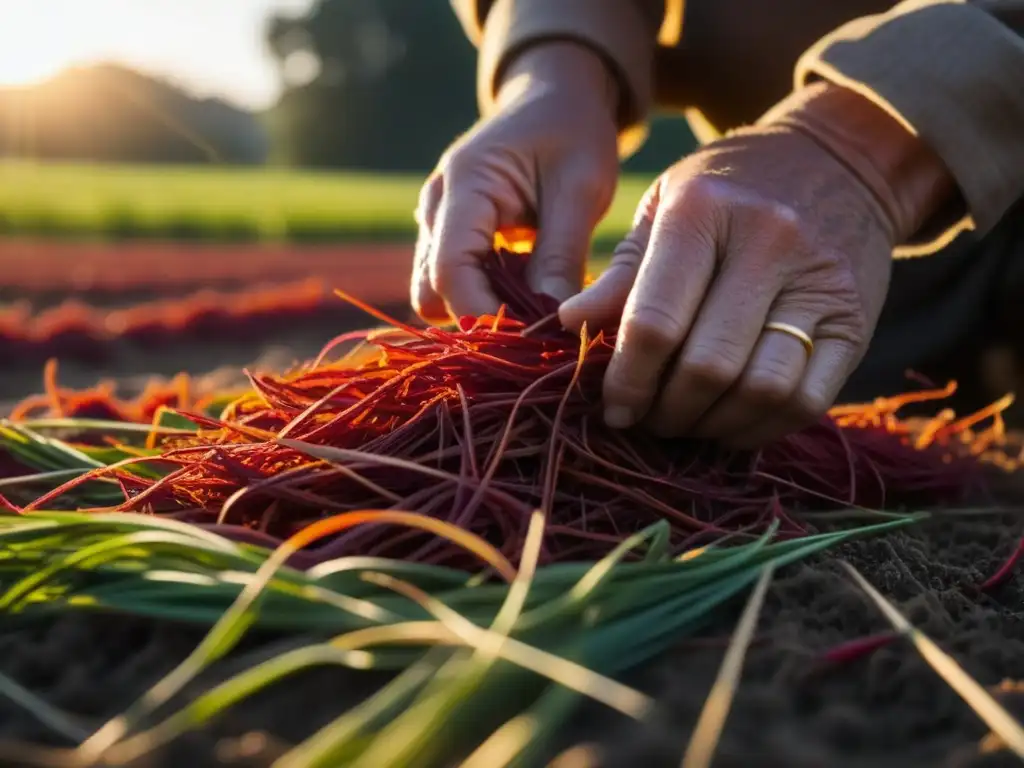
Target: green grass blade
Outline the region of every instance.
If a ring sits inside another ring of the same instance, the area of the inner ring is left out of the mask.
[[[728,714],[735,691],[738,686],[746,653],[755,632],[758,618],[773,572],[773,566],[770,562],[763,570],[737,626],[722,663],[719,673],[703,708],[682,761],[682,768],[709,768]]]

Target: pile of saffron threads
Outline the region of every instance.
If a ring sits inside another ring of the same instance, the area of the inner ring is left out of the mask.
[[[9,417],[14,423],[40,417],[105,420],[139,423],[152,422],[161,409],[190,410],[194,407],[202,408],[205,399],[194,397],[192,379],[185,374],[179,374],[169,381],[151,379],[136,397],[127,399],[117,397],[117,384],[111,380],[105,380],[84,391],[72,391],[59,386],[57,359],[50,358],[43,369],[44,393],[27,397],[14,407]]]
[[[462,318],[457,329],[415,328],[382,315],[353,298],[341,296],[388,325],[390,329],[342,335],[327,345],[317,360],[282,375],[250,374],[252,391],[232,401],[215,417],[194,410],[176,412],[198,426],[195,435],[149,438],[163,452],[152,461],[164,470],[161,478],[141,477],[122,463],[88,473],[36,499],[24,509],[48,509],[86,480],[102,475],[118,479],[126,500],[114,509],[172,516],[251,543],[273,545],[326,516],[355,510],[386,509],[416,512],[453,523],[486,538],[512,561],[520,556],[532,510],[543,507],[549,521],[541,562],[596,559],[631,534],[662,518],[672,525],[671,549],[680,551],[722,540],[748,540],[777,521],[781,537],[807,533],[805,512],[856,508],[896,510],[957,504],[980,488],[982,458],[1002,455],[1005,467],[1018,460],[999,453],[1005,433],[1000,414],[1009,398],[959,422],[945,410],[933,419],[907,423],[896,413],[907,403],[943,399],[953,387],[838,408],[821,422],[755,452],[732,452],[704,442],[656,439],[640,431],[614,431],[603,424],[599,399],[603,374],[614,349],[614,333],[577,337],[558,326],[555,301],[528,290],[523,256],[500,246],[485,264],[504,307],[496,316]],[[425,533],[369,524],[343,533],[300,556],[310,562],[357,554],[457,566],[465,565],[459,550]],[[338,360],[329,360],[339,346],[356,340],[360,344]]]

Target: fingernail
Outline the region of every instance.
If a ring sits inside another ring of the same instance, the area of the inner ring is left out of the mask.
[[[604,410],[604,419],[606,424],[613,429],[624,429],[632,426],[635,422],[635,417],[631,409],[623,406],[610,406]]]

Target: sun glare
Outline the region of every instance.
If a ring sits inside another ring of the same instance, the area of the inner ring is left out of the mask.
[[[39,55],[32,57],[19,57],[12,60],[6,51],[0,53],[0,85],[7,86],[25,86],[34,85],[55,75],[67,66],[68,62],[62,61],[57,57],[48,57],[44,55]]]
[[[113,0],[0,0],[0,86],[30,86],[52,77],[68,67],[106,61],[117,62],[185,84],[204,95],[224,95],[252,108],[267,107],[276,97],[280,79],[262,41],[266,15],[275,11],[296,12],[309,7],[311,0]]]
[[[22,2],[15,0],[0,0],[0,4],[3,8],[3,22],[0,26],[0,85],[14,86],[31,85],[53,76],[72,63],[82,53],[80,39],[91,36],[92,29],[84,29],[61,14],[54,18],[46,7],[46,3]],[[78,42],[69,34],[73,27],[78,33]]]

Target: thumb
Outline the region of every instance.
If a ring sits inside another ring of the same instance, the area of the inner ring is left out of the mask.
[[[601,183],[595,183],[592,173],[574,176],[567,174],[557,175],[549,180],[543,179],[539,190],[537,242],[528,268],[528,279],[533,290],[563,301],[578,293],[582,288],[592,232],[609,205],[614,188],[614,181],[611,190],[603,190]]]
[[[583,291],[563,302],[559,309],[560,320],[564,328],[576,331],[585,323],[592,328],[610,329],[617,326],[647,251],[651,236],[653,219],[660,200],[658,185],[653,185],[645,194],[635,213],[632,229],[615,249],[610,263],[597,279]]]

